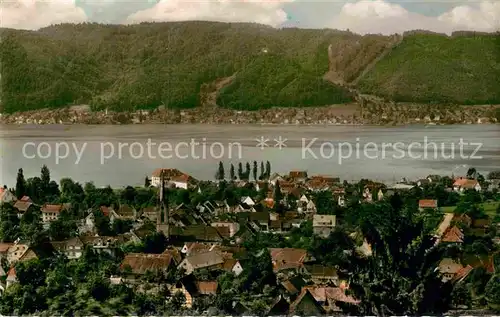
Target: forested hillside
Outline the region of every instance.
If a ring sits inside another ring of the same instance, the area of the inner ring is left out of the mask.
[[[192,108],[203,105],[203,88],[222,78],[233,77],[217,94],[217,104],[222,107],[253,110],[274,107],[303,107],[345,103],[354,100],[353,91],[343,87],[356,79],[361,92],[392,98],[399,101],[475,103],[498,102],[500,98],[500,86],[496,84],[500,74],[500,50],[498,46],[498,35],[467,35],[451,38],[439,35],[409,35],[400,43],[395,38],[378,35],[361,36],[352,33],[332,30],[276,29],[256,24],[204,22],[176,22],[133,25],[65,24],[43,28],[38,31],[2,30],[1,56],[2,92],[1,99],[3,111],[11,112],[76,104],[90,104],[96,109],[132,110],[153,108],[163,105],[169,108]],[[376,60],[383,52],[387,53],[380,61]]]
[[[405,36],[401,44],[397,46],[369,72],[360,82],[358,87],[362,92],[386,97],[395,101],[409,101],[425,103],[435,102],[442,103],[477,104],[500,104],[500,34],[478,34],[474,36],[465,34],[448,37],[436,34],[414,34],[410,36]]]

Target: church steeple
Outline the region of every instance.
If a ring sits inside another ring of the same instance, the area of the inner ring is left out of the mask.
[[[159,213],[157,216],[157,232],[163,232],[167,239],[169,238],[169,222],[168,199],[167,190],[165,187],[165,177],[163,169],[160,175],[160,180],[159,203]]]

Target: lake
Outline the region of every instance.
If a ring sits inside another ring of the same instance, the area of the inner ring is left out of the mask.
[[[94,126],[76,125],[54,125],[30,126],[0,125],[0,183],[14,187],[18,168],[23,168],[25,178],[39,176],[41,167],[44,163],[49,167],[53,179],[58,181],[63,177],[70,177],[82,183],[92,181],[98,186],[110,185],[116,187],[128,185],[143,185],[145,177],[158,167],[176,168],[199,179],[213,180],[219,160],[225,162],[227,176],[230,162],[237,168],[238,163],[270,161],[273,172],[286,173],[291,170],[306,170],[310,174],[328,174],[350,181],[365,178],[391,183],[403,178],[416,179],[432,174],[449,175],[460,175],[465,173],[470,166],[482,173],[500,169],[500,125],[471,125],[383,127],[377,126],[304,126],[282,125],[194,125],[98,125]]]

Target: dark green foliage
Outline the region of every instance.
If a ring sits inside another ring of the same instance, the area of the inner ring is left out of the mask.
[[[16,187],[15,192],[17,198],[19,199],[26,195],[26,182],[24,177],[23,170],[21,167],[18,171],[16,183]]]
[[[235,180],[236,178],[234,165],[231,162],[230,169],[230,177],[231,181]]]
[[[98,109],[132,110],[142,108],[154,108],[162,105],[170,109],[192,108],[200,105],[200,88],[218,79],[236,74],[236,79],[220,94],[219,99],[225,106],[242,109],[254,109],[275,106],[318,106],[351,100],[347,91],[326,82],[322,77],[328,70],[327,44],[342,38],[342,34],[324,30],[309,30],[291,29],[282,31],[255,24],[236,24],[209,22],[178,22],[121,26],[89,24],[51,26],[36,32],[5,30],[0,52],[2,71],[3,108],[6,112],[62,106],[74,103],[87,103]],[[263,53],[264,48],[268,48],[269,54]],[[355,38],[360,36],[348,35]]]
[[[321,78],[322,73],[307,72],[299,63],[276,54],[267,54],[257,58],[243,69],[232,83],[222,89],[216,103],[224,107],[243,110],[254,110],[279,106],[289,107],[312,106],[345,103],[351,100],[350,95],[341,88],[327,82]]]
[[[17,216],[17,212],[14,207],[10,204],[0,204],[0,242],[12,242],[16,240],[19,236],[19,219]]]
[[[257,176],[258,174],[258,168],[257,161],[253,161],[252,174],[255,181],[259,178]]]
[[[77,220],[72,217],[67,210],[62,210],[59,215],[58,219],[51,222],[49,228],[48,232],[51,239],[55,241],[61,241],[73,237],[77,235]]]
[[[500,275],[497,274],[490,279],[486,286],[485,293],[486,299],[488,304],[490,308],[496,311],[500,311]]]
[[[374,94],[400,101],[430,103],[487,104],[498,104],[500,100],[500,89],[496,83],[500,75],[500,66],[498,41],[499,33],[486,35],[482,34],[456,35],[451,37],[435,34],[420,34],[406,35],[401,43],[396,47],[369,72],[362,79],[359,84],[359,88],[362,92]],[[476,56],[482,56],[479,60]]]
[[[218,168],[215,175],[215,179],[220,181],[225,179],[225,172],[223,162],[221,162],[223,161],[219,162]]]

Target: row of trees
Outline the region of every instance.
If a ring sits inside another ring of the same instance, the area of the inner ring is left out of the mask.
[[[234,165],[231,162],[229,172],[229,179],[232,181],[237,179],[242,180],[250,180],[250,174],[251,172],[253,177],[254,181],[268,179],[271,174],[271,165],[269,161],[266,161],[265,166],[263,161],[260,162],[260,174],[259,172],[258,165],[257,161],[253,161],[253,165],[252,168],[249,162],[247,162],[244,170],[242,161],[238,163],[238,169],[236,174]],[[226,179],[226,174],[223,162],[219,162],[218,168],[215,174],[215,179],[220,181]]]

